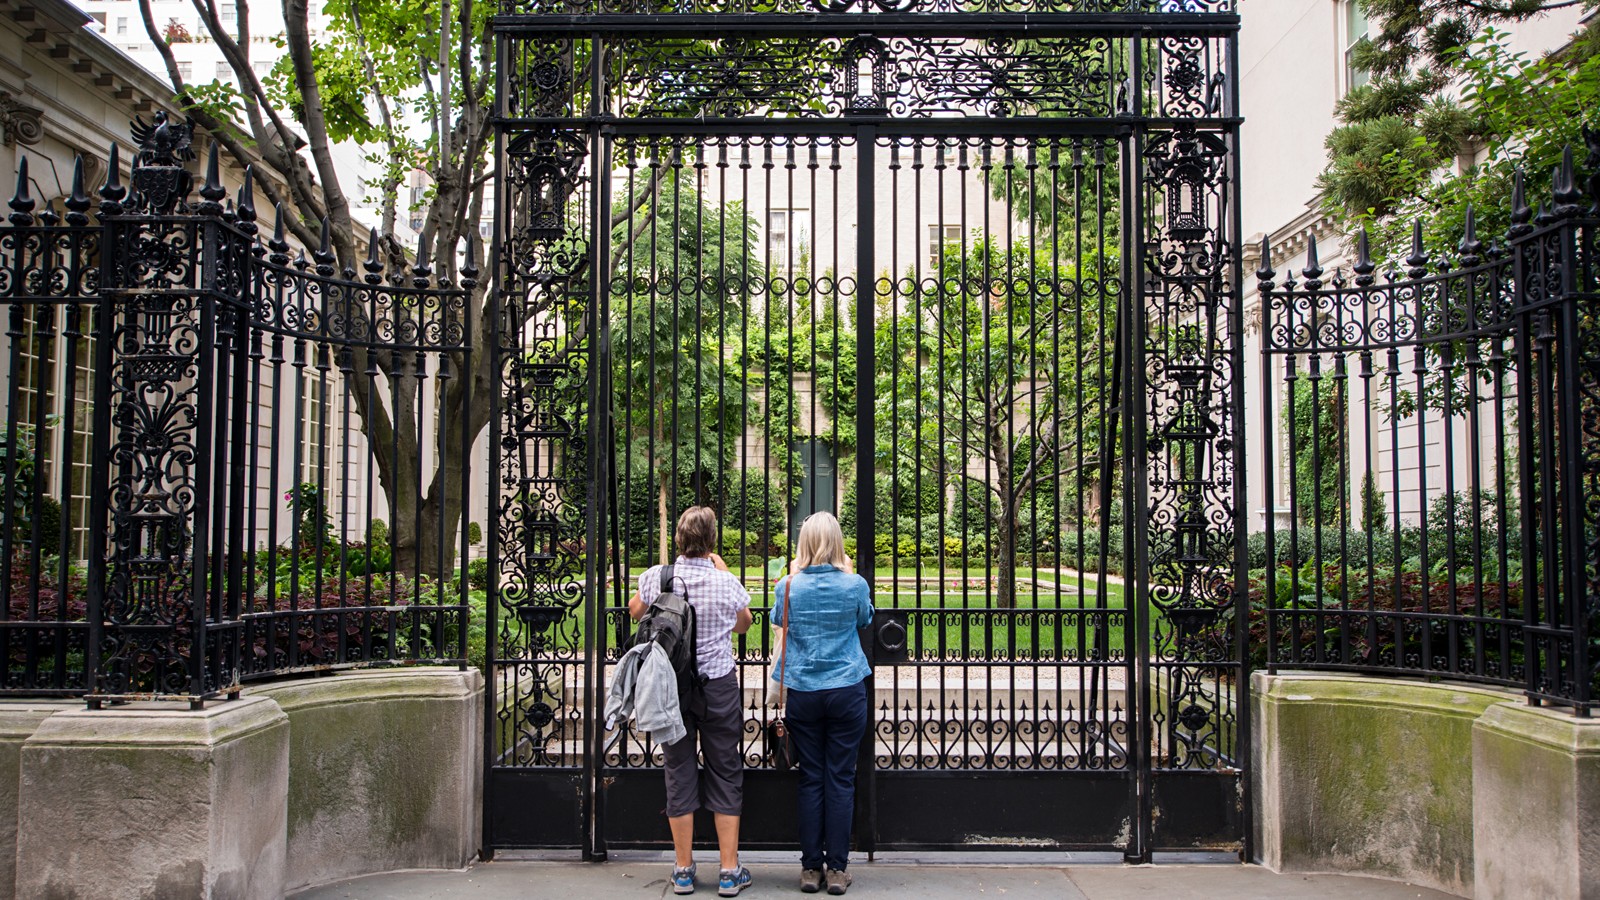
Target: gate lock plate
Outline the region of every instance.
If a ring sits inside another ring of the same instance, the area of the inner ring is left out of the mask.
[[[909,611],[905,610],[876,610],[871,627],[873,659],[874,663],[886,663],[903,662],[909,659],[908,636]]]

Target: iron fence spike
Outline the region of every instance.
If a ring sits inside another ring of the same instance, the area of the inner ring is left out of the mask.
[[[254,204],[254,165],[247,165],[244,171],[243,182],[239,190],[236,208],[241,219],[252,222],[256,219],[256,212]]]
[[[281,265],[287,262],[287,253],[289,248],[285,234],[285,211],[283,203],[279,202],[275,206],[274,228],[268,247],[272,254],[270,260],[275,263]]]
[[[23,154],[19,159],[17,180],[15,194],[8,203],[12,211],[9,219],[12,224],[21,227],[33,224],[32,210],[35,206],[35,201],[30,194],[28,158]]]
[[[1571,217],[1581,214],[1583,196],[1577,185],[1572,147],[1569,143],[1563,149],[1561,161],[1553,178],[1554,215],[1561,218]]]
[[[384,264],[380,255],[381,239],[377,227],[372,227],[369,232],[369,239],[368,256],[363,265],[368,274],[381,274],[384,268]]]
[[[1358,287],[1367,287],[1373,284],[1376,267],[1371,259],[1369,238],[1367,228],[1363,227],[1358,230],[1357,241],[1357,260],[1352,269],[1356,276],[1355,282]]]
[[[465,283],[469,288],[475,285],[481,271],[476,261],[478,246],[477,235],[469,232],[466,237],[464,254],[465,262],[461,272]]]
[[[1408,266],[1408,276],[1415,279],[1424,277],[1427,273],[1429,258],[1424,246],[1422,221],[1419,219],[1413,222],[1412,251],[1405,261]]]
[[[119,145],[113,141],[109,150],[107,179],[99,192],[102,201],[101,215],[116,215],[122,213],[121,201],[126,197],[126,188],[120,183],[120,152]]]
[[[1463,266],[1473,266],[1480,260],[1484,244],[1478,239],[1476,232],[1475,211],[1471,203],[1466,205],[1464,221],[1463,236],[1458,246]]]
[[[1276,277],[1271,264],[1271,233],[1262,236],[1260,251],[1261,260],[1256,274],[1259,281],[1269,283]]]
[[[92,202],[84,189],[84,162],[82,154],[75,155],[70,195],[65,201],[68,225],[80,226],[88,224],[87,214]]]
[[[1513,189],[1511,203],[1510,219],[1513,224],[1512,230],[1514,233],[1531,222],[1533,211],[1526,200],[1525,172],[1520,167],[1515,170],[1513,178]]]
[[[210,143],[204,184],[199,192],[203,201],[199,206],[199,210],[202,214],[219,215],[223,212],[222,200],[227,194],[220,180],[219,144],[214,138]]]
[[[1314,232],[1308,235],[1307,250],[1307,264],[1301,271],[1306,280],[1306,286],[1308,290],[1317,290],[1321,285],[1321,277],[1325,271],[1320,265],[1319,254],[1316,236]]]

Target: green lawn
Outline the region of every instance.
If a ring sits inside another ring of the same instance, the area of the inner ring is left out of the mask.
[[[1102,602],[1093,576],[1061,576],[1047,569],[1036,576],[1033,569],[1019,569],[1016,608],[1007,611],[993,608],[989,577],[982,569],[939,572],[922,570],[919,592],[916,569],[901,569],[892,574],[880,570],[873,596],[876,608],[907,610],[908,646],[912,659],[925,660],[936,658],[953,660],[1103,658],[1105,653],[1120,655],[1125,649],[1126,629],[1125,596],[1122,584],[1106,583]],[[752,570],[743,573],[758,610],[768,602],[758,591],[768,585],[763,571]],[[743,641],[752,651],[771,646],[763,618]],[[636,567],[631,574],[636,579],[644,567]],[[614,628],[609,640],[618,640]]]

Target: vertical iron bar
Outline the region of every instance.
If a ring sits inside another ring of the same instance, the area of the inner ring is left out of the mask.
[[[192,579],[190,616],[192,628],[189,668],[189,687],[191,707],[198,708],[205,693],[203,673],[206,650],[206,619],[209,584],[210,533],[207,524],[212,513],[211,507],[213,437],[215,433],[215,361],[216,297],[211,289],[218,265],[217,246],[220,239],[219,227],[215,222],[207,221],[195,225],[200,231],[201,277],[198,285],[199,337],[196,366],[198,398],[196,406],[195,437],[196,448],[194,506],[191,516],[191,532],[193,536],[193,556],[190,565]]]
[[[506,274],[501,258],[501,239],[507,225],[505,211],[512,195],[504,174],[505,135],[498,127],[493,140],[493,230],[484,268],[489,283],[485,335],[489,357],[490,404],[488,446],[489,457],[487,481],[490,486],[486,507],[485,667],[487,678],[482,715],[484,799],[481,805],[482,859],[492,860],[496,845],[493,825],[496,800],[489,787],[496,764],[497,710],[501,696],[500,686],[504,678],[497,663],[498,650],[501,499],[499,487],[502,464],[501,413],[504,403],[502,377],[504,336],[501,285]],[[496,37],[497,80],[503,88],[509,62],[506,36]],[[371,605],[371,577],[369,564],[364,605]],[[507,91],[496,90],[497,105],[507,103]],[[369,491],[369,529],[371,520]]]
[[[1153,727],[1150,717],[1150,631],[1148,573],[1147,467],[1145,405],[1145,313],[1142,281],[1145,240],[1154,223],[1147,220],[1143,159],[1146,130],[1137,128],[1124,146],[1123,177],[1122,281],[1124,289],[1118,303],[1122,311],[1116,339],[1124,348],[1121,371],[1112,374],[1122,382],[1123,453],[1124,555],[1133,590],[1124,644],[1132,663],[1125,692],[1125,720],[1130,723],[1129,762],[1136,775],[1132,780],[1135,824],[1125,856],[1129,862],[1149,862],[1151,836]],[[1139,104],[1143,43],[1133,40],[1135,102]],[[1130,601],[1125,587],[1124,608]]]
[[[1253,857],[1251,734],[1250,603],[1248,576],[1248,450],[1247,446],[1243,292],[1244,276],[1241,252],[1233,255],[1229,334],[1232,441],[1230,468],[1235,480],[1231,522],[1234,541],[1233,592],[1234,640],[1236,733],[1232,749],[1238,771],[1239,803],[1241,822],[1240,861],[1249,862]],[[1229,152],[1228,184],[1224,195],[1229,211],[1224,221],[1231,232],[1223,240],[1236,248],[1243,243],[1242,207],[1239,196],[1243,176],[1239,126],[1233,124],[1225,135]],[[1238,72],[1238,37],[1229,36],[1227,72]],[[1238,110],[1239,79],[1230,78],[1228,87],[1230,110]]]
[[[116,224],[103,218],[99,230],[101,278],[102,287],[95,308],[91,331],[94,335],[93,422],[91,429],[91,464],[88,480],[90,503],[88,527],[89,545],[86,567],[88,582],[86,612],[88,628],[84,668],[84,686],[92,694],[103,693],[99,672],[99,653],[104,637],[105,592],[111,567],[107,555],[109,520],[109,498],[112,467],[110,454],[111,410],[111,370],[114,362],[115,300],[121,283]],[[113,146],[110,177],[118,177],[116,153]],[[90,700],[90,708],[99,708],[99,702]]]
[[[587,435],[589,486],[585,512],[588,551],[585,555],[586,590],[584,594],[585,695],[583,700],[588,733],[584,740],[583,816],[589,827],[584,858],[597,861],[606,859],[598,774],[603,737],[603,667],[599,612],[605,598],[604,569],[596,555],[605,537],[602,522],[605,491],[602,444],[606,436],[605,366],[609,365],[605,335],[608,322],[604,318],[610,259],[605,249],[609,242],[610,137],[605,128],[596,121],[590,125],[589,156],[590,192],[590,294],[587,315],[590,336]],[[603,109],[604,83],[603,65],[592,65],[591,115],[599,116]],[[603,58],[605,45],[598,35],[591,36],[591,52],[596,60]]]
[[[855,321],[857,345],[856,471],[859,574],[865,578],[870,588],[875,585],[875,478],[874,461],[875,349],[874,345],[875,277],[875,161],[876,127],[864,124],[857,129],[857,157],[856,302]],[[856,831],[859,848],[871,855],[876,849],[878,804],[872,728],[862,744],[858,759],[858,781],[863,785],[865,824],[858,822]],[[866,680],[868,698],[875,697],[876,669],[874,665]],[[862,637],[869,660],[873,658],[874,646],[869,634]]]
[[[1551,636],[1551,651],[1559,656],[1554,670],[1572,682],[1574,714],[1585,719],[1590,715],[1588,702],[1593,675],[1587,665],[1587,649],[1584,640],[1587,628],[1586,601],[1585,507],[1583,465],[1586,436],[1582,428],[1581,377],[1579,306],[1581,301],[1576,276],[1575,244],[1579,237],[1578,225],[1570,221],[1563,227],[1558,247],[1561,300],[1555,315],[1561,316],[1557,336],[1558,348],[1559,470],[1560,510],[1558,563],[1562,596],[1555,607],[1561,615],[1546,624],[1570,630],[1566,637],[1571,646],[1570,657],[1561,659],[1561,637]],[[1553,691],[1561,693],[1561,679],[1556,680]]]

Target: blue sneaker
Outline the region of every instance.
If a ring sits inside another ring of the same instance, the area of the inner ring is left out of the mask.
[[[752,876],[748,869],[742,865],[738,868],[731,870],[726,869],[720,870],[718,895],[722,897],[735,897],[752,884]]]
[[[674,868],[672,876],[673,889],[675,894],[683,895],[692,894],[696,890],[695,867],[692,863],[690,866],[682,868]]]

